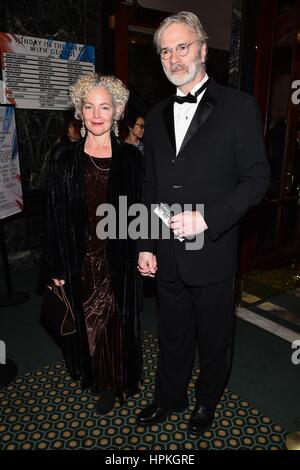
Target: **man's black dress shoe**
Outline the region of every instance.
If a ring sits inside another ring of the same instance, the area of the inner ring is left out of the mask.
[[[143,410],[141,411],[137,417],[137,423],[141,425],[151,425],[156,424],[160,422],[173,412],[180,412],[185,410],[187,403],[181,406],[165,409],[167,408],[160,408],[154,401]]]
[[[189,420],[188,427],[189,432],[198,434],[203,433],[209,429],[213,423],[215,410],[201,405],[196,405],[194,410]]]

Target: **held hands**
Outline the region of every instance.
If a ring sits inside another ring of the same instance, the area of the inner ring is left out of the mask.
[[[156,273],[157,269],[157,263],[156,256],[149,252],[140,252],[139,255],[137,268],[141,275],[143,276],[154,277]]]
[[[203,232],[208,228],[202,215],[197,211],[186,211],[171,217],[170,222],[170,228],[173,230],[174,234],[186,238],[193,237]]]
[[[52,278],[53,281],[56,286],[61,286],[65,284],[65,281],[60,279],[56,279]]]

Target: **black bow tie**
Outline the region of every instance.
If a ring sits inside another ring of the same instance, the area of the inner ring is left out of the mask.
[[[185,96],[174,95],[173,97],[173,101],[178,103],[181,104],[186,103],[184,102],[193,103],[197,103],[197,99],[198,95],[202,93],[207,87],[209,82],[209,78],[195,93],[195,95],[193,95],[190,93],[189,93]]]

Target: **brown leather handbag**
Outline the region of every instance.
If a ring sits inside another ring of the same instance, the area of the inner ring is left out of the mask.
[[[64,286],[56,286],[54,283],[46,288],[43,299],[41,311],[41,322],[45,328],[56,335],[65,336],[73,334],[77,331],[74,313],[69,300],[67,297]]]

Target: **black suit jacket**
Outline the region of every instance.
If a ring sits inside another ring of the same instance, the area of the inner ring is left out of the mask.
[[[194,116],[177,157],[176,156],[173,109],[172,99],[168,98],[158,104],[147,116],[145,134],[145,180],[142,201],[150,208],[151,204],[162,202],[168,203],[191,204],[195,210],[197,204],[204,204],[204,218],[209,229],[204,232],[204,244],[201,250],[187,250],[187,241],[181,242],[175,239],[163,240],[144,239],[139,241],[138,247],[139,251],[149,251],[157,254],[158,264],[158,276],[170,280],[175,278],[177,270],[184,281],[190,285],[206,285],[221,282],[233,276],[237,267],[238,223],[251,207],[259,203],[265,195],[269,182],[269,166],[267,161],[259,111],[254,98],[244,93],[222,86],[211,80]]]

